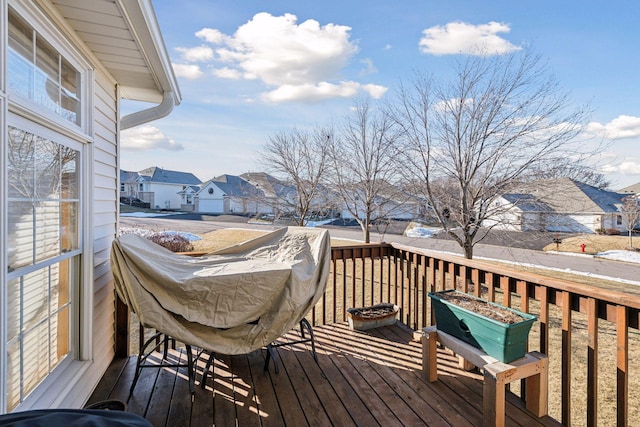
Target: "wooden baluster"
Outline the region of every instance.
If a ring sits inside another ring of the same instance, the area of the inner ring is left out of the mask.
[[[561,404],[562,412],[561,421],[563,425],[570,425],[571,405],[571,328],[572,324],[571,295],[568,291],[562,291],[562,339],[561,382]]]
[[[587,377],[587,426],[597,426],[597,407],[598,403],[597,394],[597,388],[598,368],[597,364],[598,342],[598,322],[597,301],[594,297],[587,300],[588,332]]]
[[[617,353],[616,357],[617,361],[617,376],[616,380],[617,386],[617,426],[628,426],[628,387],[629,383],[628,372],[628,352],[629,348],[628,335],[628,311],[626,306],[618,306],[616,310],[617,346]]]

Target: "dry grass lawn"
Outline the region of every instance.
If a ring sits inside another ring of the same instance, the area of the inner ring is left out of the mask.
[[[193,252],[199,252],[208,253],[241,243],[263,235],[268,233],[267,231],[250,229],[230,228],[215,230],[200,236],[203,239],[192,242],[194,248]],[[355,242],[346,240],[335,239],[331,239],[332,246],[342,246],[355,244]]]
[[[579,236],[571,237],[562,239],[562,243],[559,244],[557,249],[555,243],[547,245],[544,249],[546,251],[553,251],[558,250],[562,252],[571,252],[580,253],[581,249],[580,244],[585,243],[585,253],[592,254],[609,250],[625,250],[629,248],[629,239],[628,235],[621,235],[617,236],[609,235],[586,234]],[[635,248],[640,247],[640,236],[633,236],[632,240]]]

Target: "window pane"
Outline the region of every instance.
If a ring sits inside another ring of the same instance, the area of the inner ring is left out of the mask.
[[[68,354],[70,346],[69,314],[70,308],[70,295],[71,283],[74,277],[71,268],[74,260],[68,259],[62,261],[56,265],[51,267],[50,307],[51,317],[50,330],[51,328],[51,339],[50,356],[51,366],[54,366]]]
[[[34,163],[36,140],[36,136],[13,127],[9,127],[8,154],[8,183],[9,188],[8,193],[10,198],[33,198],[35,190],[34,185]]]
[[[7,381],[8,411],[12,410],[64,359],[69,356],[72,348],[71,331],[72,306],[71,297],[71,290],[76,280],[73,267],[77,262],[78,257],[73,257],[10,281],[8,287],[9,307],[16,307],[8,313],[9,325],[9,335],[7,357]]]
[[[60,145],[50,140],[39,138],[36,147],[35,163],[36,177],[36,193],[35,197],[38,199],[60,199],[60,174],[61,170],[60,153]]]
[[[79,175],[78,177],[79,170],[78,166],[79,162],[79,152],[70,148],[62,146],[61,149],[61,159],[62,171],[61,176],[62,184],[61,188],[62,192],[61,199],[79,199]]]
[[[62,57],[61,66],[62,89],[61,94],[61,105],[62,109],[61,114],[68,120],[80,126],[80,73],[63,58]]]
[[[40,322],[48,317],[49,313],[49,268],[45,268],[38,270],[27,275],[23,276],[22,293],[23,299],[22,306],[22,327],[23,331],[27,331],[36,327]]]
[[[21,382],[20,367],[20,341],[17,341],[8,347],[7,356],[7,410],[10,411],[14,409],[21,401],[20,386]]]
[[[61,224],[61,250],[63,253],[74,249],[79,249],[79,234],[78,211],[78,202],[62,202],[60,205],[60,212],[61,216],[60,220]]]
[[[61,254],[61,226],[60,221],[61,217],[60,210],[60,203],[55,200],[50,202],[36,202],[35,207],[35,261],[38,262],[57,256]]]
[[[7,320],[8,330],[8,341],[11,341],[17,337],[20,331],[20,304],[19,304],[21,292],[20,282],[20,278],[19,278],[8,281],[8,296],[7,294],[8,301],[14,302],[7,305],[7,312],[8,316]]]
[[[55,84],[59,84],[59,71],[60,67],[59,62],[59,55],[55,49],[40,36],[36,36],[36,67],[44,76],[46,78],[50,80]]]
[[[33,329],[24,334],[22,353],[23,369],[22,382],[23,392],[25,396],[33,390],[50,372],[49,359],[49,338],[48,323],[44,322],[38,325]]]
[[[33,57],[33,30],[20,19],[10,12],[9,23],[9,38],[8,73],[11,77],[9,80],[9,89],[28,99],[32,98],[33,76],[34,72]]]
[[[9,34],[8,79],[10,91],[18,94],[52,111],[76,125],[80,125],[81,97],[81,73],[62,57],[60,53],[39,34],[37,33],[14,13],[10,10],[9,17]]]
[[[20,267],[33,264],[34,238],[34,206],[32,202],[20,202],[8,201],[8,234],[7,238],[8,258],[8,266],[10,272]]]

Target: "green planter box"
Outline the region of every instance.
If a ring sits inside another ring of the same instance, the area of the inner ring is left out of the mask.
[[[455,290],[447,290],[433,293],[429,293],[435,315],[437,329],[464,341],[471,345],[481,349],[491,356],[505,363],[521,358],[525,355],[529,331],[536,318],[536,316],[505,307],[488,301],[489,306],[494,306],[511,311],[521,316],[524,320],[517,323],[509,324],[495,320],[454,304],[440,297],[444,293],[456,293],[486,302],[488,302]]]

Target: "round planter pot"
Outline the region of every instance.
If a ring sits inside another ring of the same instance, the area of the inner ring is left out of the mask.
[[[383,303],[371,306],[359,308],[351,308],[347,309],[347,318],[350,328],[361,331],[394,324],[400,308],[396,305],[388,303]]]

